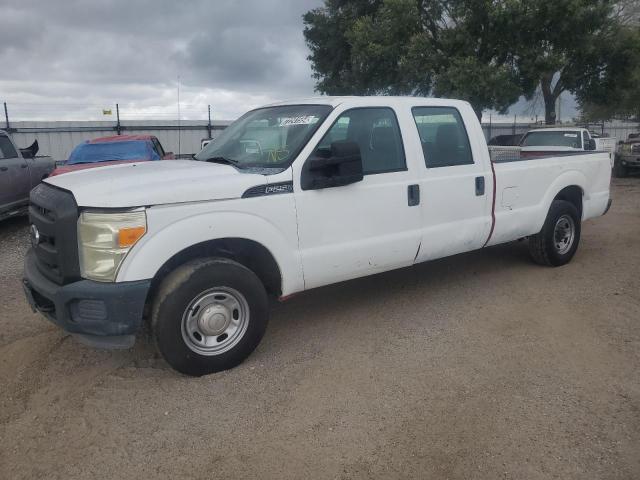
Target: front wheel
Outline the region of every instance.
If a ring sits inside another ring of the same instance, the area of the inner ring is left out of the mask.
[[[253,272],[237,262],[223,258],[210,258],[191,261],[177,268],[162,282],[155,299],[152,312],[152,327],[158,348],[165,359],[173,368],[182,373],[193,376],[199,376],[232,368],[239,364],[251,354],[264,335],[268,320],[268,300],[263,284]]]
[[[537,234],[529,237],[529,251],[534,261],[538,264],[552,266],[560,266],[569,262],[573,257],[578,247],[581,231],[580,215],[574,204],[563,200],[557,200],[552,203],[541,231]]]

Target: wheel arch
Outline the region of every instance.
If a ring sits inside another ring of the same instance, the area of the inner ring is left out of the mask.
[[[556,194],[552,201],[561,200],[567,201],[575,206],[578,211],[580,219],[582,218],[583,212],[583,204],[584,190],[580,186],[576,185],[570,185],[565,187]]]
[[[537,230],[541,229],[543,224],[554,200],[565,200],[570,202],[575,205],[579,212],[581,220],[583,214],[585,197],[587,193],[586,185],[588,184],[586,177],[582,172],[575,170],[571,170],[565,172],[557,177],[551,184],[544,195],[536,224]]]
[[[225,258],[236,261],[254,272],[263,284],[268,293],[277,296],[282,295],[282,274],[279,266],[273,254],[263,245],[253,240],[236,237],[227,237],[200,242],[183,249],[172,256],[160,267],[152,279],[150,288],[147,297],[147,304],[153,299],[164,279],[173,271],[180,266],[194,259],[216,257]]]

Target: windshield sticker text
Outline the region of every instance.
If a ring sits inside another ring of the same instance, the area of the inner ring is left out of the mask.
[[[280,119],[279,126],[284,127],[282,126],[301,125],[307,125],[315,123],[317,120],[317,116],[307,115],[301,115],[303,116],[289,117],[285,117]]]

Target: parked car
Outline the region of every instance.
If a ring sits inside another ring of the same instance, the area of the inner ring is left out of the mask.
[[[589,151],[606,151],[609,155],[612,167],[616,148],[616,139],[609,137],[601,137],[591,133],[588,129],[577,127],[555,127],[553,128],[541,128],[528,131],[522,138],[520,144],[522,157],[532,157],[556,153],[561,154]]]
[[[30,211],[34,244],[25,259],[25,291],[30,304],[56,324],[90,344],[111,347],[129,347],[147,317],[161,353],[174,369],[190,375],[201,375],[237,366],[256,348],[265,331],[269,315],[268,293],[283,299],[301,291],[527,237],[532,259],[543,265],[560,266],[570,262],[579,245],[582,221],[605,214],[610,205],[610,162],[604,151],[493,163],[478,119],[469,103],[447,99],[382,97],[322,97],[305,101],[276,104],[250,111],[231,125],[191,161],[144,163],[50,178],[32,192]]]
[[[53,159],[49,157],[36,157],[38,150],[38,145],[37,141],[27,148],[22,150],[17,148],[8,134],[0,130],[0,220],[26,213],[26,209],[29,201],[29,191],[50,174],[56,166]]]
[[[165,152],[157,137],[149,135],[120,135],[99,138],[86,141],[75,148],[65,164],[57,167],[50,176],[55,176],[69,172],[125,163],[171,159],[175,158],[172,152]]]
[[[614,173],[616,177],[623,178],[629,175],[629,173],[640,172],[640,134],[630,134],[627,140],[621,144],[615,158],[614,169]]]

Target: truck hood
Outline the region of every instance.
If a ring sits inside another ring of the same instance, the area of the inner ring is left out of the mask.
[[[79,207],[119,208],[238,198],[249,188],[267,183],[267,177],[260,174],[240,172],[232,166],[189,160],[128,163],[72,172],[46,179],[46,183],[72,192]]]

